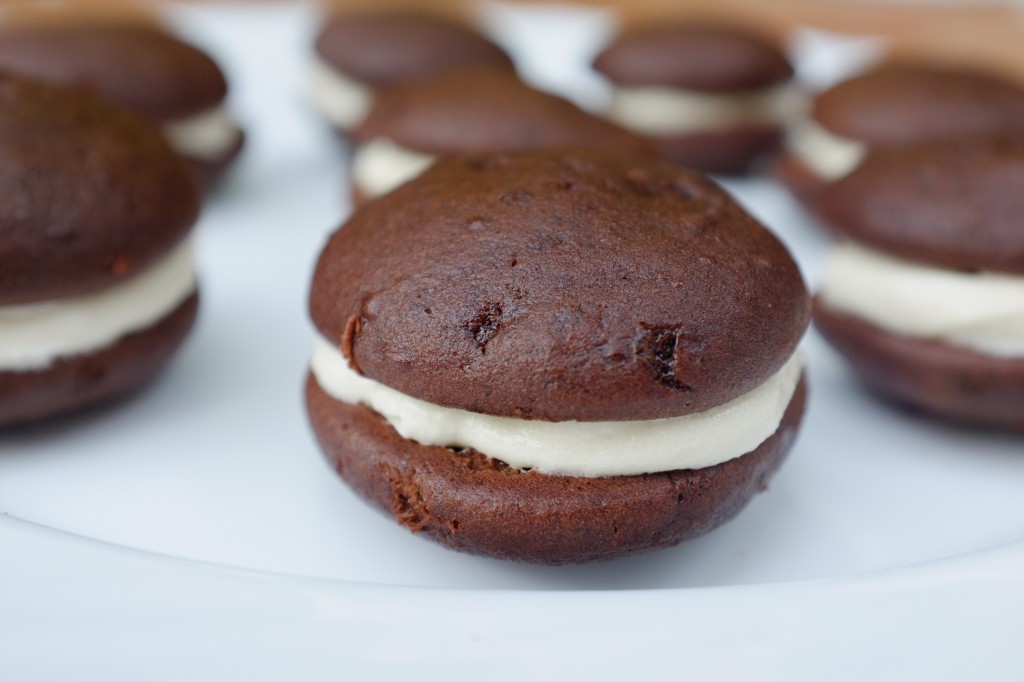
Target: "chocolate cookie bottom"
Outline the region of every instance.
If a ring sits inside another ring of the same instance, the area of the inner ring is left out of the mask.
[[[758,126],[749,125],[730,129],[671,135],[650,136],[650,140],[662,157],[682,166],[696,169],[704,172],[732,175],[748,173],[760,162],[780,148],[783,140],[783,129],[778,126]]]
[[[366,406],[342,403],[327,395],[311,374],[307,380],[306,399],[311,423],[323,451],[343,479],[363,497],[409,529],[455,550],[491,557],[545,564],[568,564],[610,559],[656,548],[671,546],[709,531],[734,517],[758,491],[763,490],[794,442],[804,407],[806,388],[802,379],[776,432],[751,453],[709,468],[639,475],[597,478],[549,475],[516,469],[469,449],[459,451],[443,447],[425,446],[403,438],[378,414]]]
[[[830,182],[818,175],[799,158],[794,153],[783,153],[772,163],[771,174],[779,181],[796,197],[798,201],[811,211],[816,211],[817,201]]]
[[[198,310],[198,294],[194,294],[153,326],[127,336],[95,352],[65,358],[42,370],[25,372],[0,372],[0,427],[33,421],[73,411],[117,398],[138,389],[151,378],[165,365],[193,325]]]
[[[903,404],[953,420],[980,425],[1002,427],[1024,431],[1024,358],[1001,358],[931,340],[914,338],[891,333],[856,317],[834,310],[816,298],[813,306],[814,324],[823,335],[850,363],[865,383],[879,394]]]

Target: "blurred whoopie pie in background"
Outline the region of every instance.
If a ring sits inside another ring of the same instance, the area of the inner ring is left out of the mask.
[[[815,324],[871,388],[893,400],[956,421],[1024,430],[1024,165],[1024,136],[970,136],[873,151],[856,170],[822,190],[818,211],[842,239],[829,256],[822,286],[815,303]]]
[[[871,150],[890,148],[960,135],[1014,133],[1024,133],[1024,86],[984,71],[927,64],[894,64],[885,65],[839,84],[817,96],[813,103],[810,119],[794,129],[788,140],[787,150],[778,167],[781,178],[797,196],[812,205],[825,184],[841,179],[857,168]]]
[[[135,114],[86,93],[0,74],[0,251],[0,426],[37,420],[113,399],[138,389],[165,365],[193,324],[198,302],[190,233],[199,211],[199,193],[188,169],[153,126]]]
[[[452,70],[483,65],[514,71],[512,60],[504,51],[467,24],[425,12],[393,10],[337,14],[326,21],[316,41],[312,91],[315,104],[324,116],[343,134],[360,124],[370,110],[375,91],[381,87],[408,84],[435,77]]]
[[[489,67],[475,67],[451,72],[431,79],[380,90],[365,120],[352,131],[352,139],[357,143],[352,172],[356,200],[361,201],[387,192],[420,173],[439,156],[490,151],[502,151],[574,146],[603,148],[611,152],[631,155],[650,153],[649,145],[641,138],[610,122],[586,112],[567,100],[525,85],[511,70]]]
[[[134,11],[101,13],[76,11],[75,5],[68,3],[0,16],[0,70],[93,92],[152,121],[160,127],[172,148],[190,163],[200,184],[208,185],[217,180],[241,152],[245,136],[224,106],[229,86],[221,69],[206,53],[176,37],[152,17]]]
[[[737,27],[699,23],[668,23],[629,30],[620,36],[595,58],[593,67],[610,80],[614,88],[607,116],[621,125],[649,137],[665,159],[707,172],[735,174],[749,171],[780,147],[786,126],[802,113],[803,97],[792,82],[793,69],[781,48],[756,34]]]

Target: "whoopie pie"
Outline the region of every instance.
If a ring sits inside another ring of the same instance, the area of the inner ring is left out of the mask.
[[[369,111],[376,90],[382,87],[411,83],[434,77],[452,70],[481,65],[514,71],[512,60],[503,50],[467,24],[440,16],[413,10],[380,10],[336,14],[326,21],[316,41],[316,59],[313,70],[312,94],[318,109],[340,132],[345,133],[359,124]]]
[[[189,234],[199,210],[199,194],[186,166],[152,125],[135,115],[84,93],[0,75],[0,245],[0,426],[40,419],[118,397],[139,387],[164,366],[193,324],[198,301]]]
[[[802,98],[792,83],[793,70],[781,47],[741,27],[689,22],[670,23],[633,29],[616,38],[594,61],[594,68],[608,78],[614,87],[607,115],[621,125],[649,137],[664,157],[682,165],[706,171],[732,174],[746,172],[780,147],[786,126],[800,113]]]
[[[222,70],[206,53],[174,36],[157,23],[134,17],[122,19],[115,16],[80,17],[71,11],[61,11],[43,21],[24,20],[0,25],[0,69],[37,79],[91,91],[148,119],[160,127],[171,147],[191,164],[201,184],[212,184],[239,155],[244,145],[244,135],[225,108],[228,85]]]
[[[607,559],[677,543],[708,531],[735,516],[776,471],[795,439],[804,404],[803,369],[795,350],[809,320],[809,298],[796,265],[781,243],[711,181],[665,162],[593,149],[562,149],[447,157],[392,193],[362,206],[328,242],[320,256],[311,288],[310,309],[318,335],[305,394],[311,423],[326,456],[350,487],[407,528],[458,551],[551,565]]]
[[[838,180],[852,172],[873,149],[884,149],[962,135],[1012,133],[1024,133],[1024,87],[997,75],[979,69],[911,63],[893,63],[884,65],[826,90],[815,99],[810,119],[794,129],[788,140],[788,150],[779,165],[781,179],[801,198],[811,204],[824,185]]]
[[[610,122],[586,112],[567,100],[526,85],[511,71],[489,67],[473,67],[452,72],[430,79],[380,90],[365,120],[352,131],[352,138],[357,144],[352,167],[352,179],[357,202],[383,194],[418,174],[440,156],[446,155],[570,146],[593,146],[628,155],[651,153],[648,142]]]
[[[819,210],[844,241],[833,248],[815,306],[815,325],[849,362],[867,385],[895,401],[956,421],[1024,430],[1024,160],[1024,136],[985,136],[922,143],[904,148],[873,152],[856,171],[823,191]]]

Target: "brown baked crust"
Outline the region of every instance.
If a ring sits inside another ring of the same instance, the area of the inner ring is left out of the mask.
[[[366,500],[408,528],[452,549],[491,557],[546,564],[567,564],[609,559],[676,544],[705,533],[733,518],[767,482],[786,456],[795,438],[804,408],[805,385],[802,380],[776,432],[751,453],[709,468],[640,475],[594,478],[549,475],[515,469],[472,450],[456,452],[444,447],[427,447],[401,437],[379,414],[364,406],[343,404],[325,393],[311,374],[307,380],[306,396],[310,419],[322,449],[341,477]]]
[[[616,156],[592,149],[478,155],[441,159],[420,177],[361,207],[327,243],[318,263],[311,291],[311,314],[322,335],[342,348],[363,374],[410,395],[435,403],[495,415],[548,420],[627,420],[676,416],[702,411],[748,392],[774,374],[792,354],[809,320],[809,301],[798,268],[779,241],[745,212],[717,185],[696,173],[643,157]]]
[[[28,77],[91,91],[152,120],[163,121],[186,118],[219,105],[225,98],[228,86],[221,70],[207,54],[173,36],[156,25],[94,20],[81,23],[51,23],[8,26],[0,30],[0,69]]]
[[[138,389],[152,378],[168,361],[192,327],[198,307],[198,294],[193,294],[173,311],[151,327],[131,334],[96,352],[61,359],[46,369],[27,372],[0,371],[0,427],[30,422],[78,410],[119,398]]]
[[[567,100],[531,87],[521,81],[510,71],[488,67],[475,67],[448,73],[429,80],[379,90],[368,115],[351,133],[354,141],[361,142],[383,137],[409,149],[432,154],[461,154],[498,150],[531,149],[559,146],[599,146],[612,152],[627,154],[648,153],[651,149],[643,139],[610,122],[586,112]]]
[[[0,73],[0,200],[0,305],[38,301],[81,294],[115,285],[157,260],[184,237],[195,221],[199,210],[199,193],[185,167],[153,126],[135,115],[87,95],[47,85],[15,79]]]
[[[362,190],[356,185],[353,183],[350,188],[350,197],[352,210],[355,210],[374,198]]]
[[[948,419],[979,425],[1000,427],[1024,431],[1024,359],[995,357],[933,340],[913,338],[889,332],[859,318],[835,310],[816,297],[814,303],[814,324],[826,339],[847,359],[864,382],[880,394],[898,402]]]
[[[1024,135],[958,138],[872,152],[853,173],[823,189],[818,204],[820,216],[842,234],[894,256],[953,269],[984,270],[1024,274],[1024,190]]]
[[[771,167],[771,174],[780,182],[806,207],[813,212],[817,212],[817,203],[824,189],[829,183],[800,159],[797,155],[791,152],[784,152],[776,157]]]
[[[707,92],[746,91],[768,87],[792,79],[793,69],[779,46],[756,34],[738,27],[698,23],[649,26],[632,30],[619,37],[593,60],[593,67],[619,86],[660,86]]]
[[[216,184],[223,176],[227,170],[241,154],[245,146],[245,133],[240,130],[235,144],[216,158],[183,157],[188,164],[197,182],[201,187],[208,188]]]
[[[710,173],[727,174],[742,174],[752,171],[783,146],[784,132],[780,126],[770,125],[743,125],[727,129],[650,137],[655,148],[662,157],[680,165]]]
[[[316,51],[323,60],[346,75],[371,87],[379,87],[421,81],[455,69],[475,65],[489,65],[510,71],[514,69],[512,61],[503,50],[467,26],[436,16],[424,13],[393,11],[339,15],[327,21],[316,42]]]
[[[957,135],[1011,132],[1024,132],[1024,89],[1012,82],[984,72],[918,64],[891,64],[844,82],[821,94],[814,102],[813,117],[829,131],[840,136],[864,142],[873,147],[900,145]]]

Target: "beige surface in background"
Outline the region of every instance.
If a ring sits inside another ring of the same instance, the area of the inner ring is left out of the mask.
[[[572,0],[581,4],[615,8],[625,25],[643,24],[671,17],[696,17],[742,24],[781,39],[798,25],[814,26],[848,34],[882,35],[890,38],[894,55],[984,66],[1003,72],[1024,82],[1024,0],[966,2],[945,2],[868,0]],[[325,6],[340,11],[393,7],[410,8],[464,18],[473,15],[474,0],[322,0]],[[138,15],[140,2],[133,0],[66,0],[84,14],[93,16]],[[53,4],[53,0],[0,0],[0,18],[11,11]],[[234,0],[239,3],[286,2],[290,0]]]
[[[0,23],[28,23],[33,24],[64,23],[70,20],[91,21],[106,21],[115,20],[126,23],[152,23],[154,19],[152,12],[147,9],[147,3],[134,0],[0,0]]]
[[[627,26],[663,20],[668,17],[696,17],[742,24],[782,39],[797,25],[813,26],[847,34],[881,35],[890,38],[894,56],[976,65],[997,70],[1024,82],[1024,2],[947,2],[862,0],[573,0],[581,4],[614,8]],[[472,0],[325,0],[331,7],[344,10],[389,7],[411,7],[454,15],[469,15],[473,6]]]

